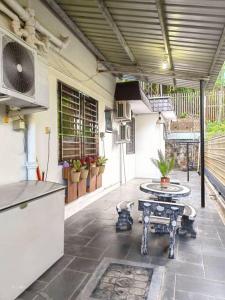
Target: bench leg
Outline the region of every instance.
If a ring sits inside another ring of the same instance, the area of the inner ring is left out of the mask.
[[[181,228],[181,235],[191,234],[189,235],[193,238],[196,238],[197,233],[196,232],[193,227],[194,221],[195,220],[191,220],[187,217],[189,216],[184,216],[182,217]]]
[[[149,229],[150,217],[150,213],[148,209],[145,209],[143,212],[143,232],[142,236],[141,253],[143,255],[147,255],[148,253],[148,245]]]
[[[170,225],[169,228],[169,253],[168,257],[171,259],[175,258],[174,257],[174,251],[175,243],[176,227],[176,222],[177,221],[173,220]]]

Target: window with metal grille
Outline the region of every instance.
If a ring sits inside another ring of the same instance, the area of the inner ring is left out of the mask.
[[[67,160],[78,159],[82,157],[98,155],[98,107],[98,102],[94,99],[73,88],[72,88],[61,82],[58,82],[58,118],[59,152],[59,162]]]
[[[130,122],[126,122],[128,123],[126,124],[130,126],[130,142],[126,144],[126,154],[135,154],[135,119],[133,116],[132,119]]]

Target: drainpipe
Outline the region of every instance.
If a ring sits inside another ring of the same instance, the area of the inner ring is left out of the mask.
[[[36,159],[36,126],[33,113],[31,114],[26,116],[27,132],[26,138],[27,150],[27,159],[26,163],[27,173],[27,180],[36,180],[36,170],[37,166]]]
[[[64,41],[61,40],[57,38],[50,32],[45,28],[36,20],[35,23],[35,28],[41,33],[45,36],[47,36],[51,42],[59,48],[62,49],[67,47],[69,42],[68,38]],[[30,19],[30,15],[29,14],[17,1],[13,0],[3,0],[19,17],[21,19],[25,22],[26,22]]]
[[[4,5],[1,3],[0,4],[0,11],[1,11],[6,15],[13,20],[18,20],[19,22],[19,20],[18,16],[11,11]]]

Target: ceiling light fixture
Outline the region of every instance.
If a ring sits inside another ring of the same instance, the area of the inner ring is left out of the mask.
[[[169,64],[168,57],[169,56],[165,55],[162,63],[162,69],[164,69],[165,70],[169,68]]]
[[[161,115],[161,112],[159,112],[159,116],[156,123],[158,125],[164,124],[165,123]]]

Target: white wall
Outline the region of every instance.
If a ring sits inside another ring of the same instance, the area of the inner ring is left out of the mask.
[[[24,143],[24,133],[20,131],[12,131],[12,120],[7,124],[3,123],[3,119],[6,113],[4,106],[0,106],[0,184],[5,184],[18,181],[26,178],[26,170],[24,164],[25,160]]]
[[[163,137],[163,125],[155,125],[158,118],[158,114],[152,114],[148,114],[138,115],[136,118],[136,152],[135,169],[135,173],[136,177],[141,178],[151,178],[160,177],[160,174],[156,167],[151,163],[151,158],[156,158],[158,157],[157,153],[158,149],[165,151],[165,143]]]

